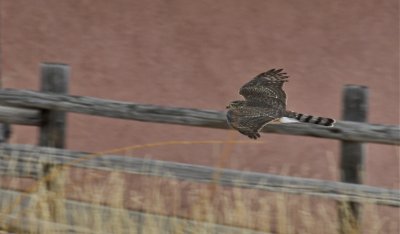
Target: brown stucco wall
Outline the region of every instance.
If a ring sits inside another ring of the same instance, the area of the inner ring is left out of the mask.
[[[170,1],[86,0],[78,1],[54,0],[1,0],[2,84],[8,88],[38,89],[39,75],[38,64],[45,61],[68,63],[71,67],[70,94],[92,96],[141,103],[222,110],[229,101],[239,98],[238,90],[241,85],[257,74],[270,68],[283,67],[291,77],[285,88],[289,96],[288,107],[293,110],[341,119],[341,94],[344,84],[361,84],[370,88],[369,111],[369,123],[399,124],[399,12],[397,0],[319,1],[230,0],[214,1],[210,0],[194,1],[174,0]],[[237,145],[231,149],[224,167],[326,179],[337,179],[339,174],[337,170],[339,143],[333,140],[270,134],[262,134],[261,145]],[[137,122],[68,114],[68,148],[75,150],[98,151],[138,144],[174,140],[244,139],[242,135],[232,131]],[[365,183],[391,188],[399,188],[399,147],[369,144],[367,148]],[[169,146],[132,152],[131,155],[206,165],[216,165],[223,149],[219,146],[199,145]],[[29,127],[15,127],[11,142],[35,144],[37,140],[35,130]]]

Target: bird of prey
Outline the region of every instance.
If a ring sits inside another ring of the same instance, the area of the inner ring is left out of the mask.
[[[260,137],[259,131],[267,124],[273,121],[285,119],[284,117],[295,120],[291,122],[303,122],[326,126],[333,126],[336,120],[329,118],[321,117],[317,117],[286,110],[286,94],[282,88],[283,84],[288,81],[288,75],[281,69],[272,69],[258,75],[240,88],[239,94],[243,96],[246,100],[239,100],[231,102],[226,108],[228,109],[227,116],[228,124],[233,128],[252,139],[256,139]]]

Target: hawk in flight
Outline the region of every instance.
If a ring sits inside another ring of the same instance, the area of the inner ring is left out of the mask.
[[[230,126],[252,139],[256,139],[260,137],[259,131],[267,124],[273,121],[279,120],[284,121],[283,117],[289,118],[290,122],[300,122],[311,123],[326,126],[333,126],[335,120],[330,118],[320,117],[298,113],[286,110],[286,95],[282,87],[284,83],[288,81],[288,77],[286,73],[281,71],[284,69],[272,69],[258,75],[240,88],[239,94],[243,96],[246,100],[239,100],[231,102],[227,107],[227,120]]]

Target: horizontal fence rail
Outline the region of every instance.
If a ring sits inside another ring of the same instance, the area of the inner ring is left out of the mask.
[[[40,112],[36,110],[22,110],[14,107],[34,109],[47,109],[108,117],[142,121],[185,125],[194,126],[226,129],[230,127],[226,124],[225,112],[219,111],[184,108],[168,107],[130,103],[90,97],[52,94],[25,90],[3,89],[0,92],[0,105],[11,106],[15,108],[0,107],[0,122],[24,124],[29,125],[40,125]],[[293,124],[269,124],[261,131],[265,132],[318,137],[350,141],[400,145],[400,126],[390,125],[380,125],[342,121],[338,121],[334,127],[326,127],[315,125],[299,123]]]
[[[118,214],[123,217],[132,226],[138,229],[136,233],[147,233],[143,229],[142,225],[163,225],[164,229],[163,233],[170,234],[175,234],[174,227],[179,226],[184,233],[196,233],[192,230],[207,230],[211,233],[226,234],[239,234],[243,233],[250,234],[268,234],[268,233],[245,228],[228,226],[214,223],[191,220],[177,217],[153,214],[149,213],[128,210],[101,205],[64,199],[62,201],[65,205],[66,213],[76,213],[82,216],[91,216],[96,215],[96,218],[106,223],[112,220],[113,215]],[[40,231],[40,227],[45,227],[46,233],[87,233],[93,234],[110,233],[107,231],[94,230],[87,227],[87,223],[82,224],[82,221],[71,216],[67,217],[66,223],[57,223],[34,218],[20,217],[16,214],[0,215],[0,217],[5,221],[6,225],[18,227],[18,231],[32,233],[32,226],[37,227]],[[34,207],[37,199],[35,195],[31,195],[15,191],[0,189],[0,195],[3,199],[0,202],[0,208],[9,204],[16,203],[19,197],[24,197],[17,210],[22,210],[30,206]],[[132,233],[132,229],[125,228],[119,233]],[[2,201],[8,201],[4,204],[1,204]]]
[[[3,123],[9,123],[14,124],[25,125],[40,126],[42,122],[42,119],[41,115],[40,110],[34,109],[19,108],[3,106],[0,106],[0,121]]]
[[[294,194],[300,194],[333,198],[332,199],[359,202],[367,202],[400,207],[400,191],[369,186],[330,181],[283,176],[227,169],[221,169],[195,165],[135,158],[124,156],[90,154],[59,149],[33,146],[27,145],[14,145],[2,144],[0,147],[0,167],[7,168],[8,166],[11,170],[2,170],[3,174],[14,175],[18,172],[20,176],[27,176],[35,178],[39,176],[42,170],[40,167],[42,164],[65,165],[71,164],[75,167],[103,170],[117,170],[121,172],[152,176],[157,176],[183,180],[187,180],[202,183],[216,183],[225,186],[231,186],[277,192],[282,192]],[[215,175],[218,175],[218,180],[215,179]],[[25,169],[30,167],[30,171]]]

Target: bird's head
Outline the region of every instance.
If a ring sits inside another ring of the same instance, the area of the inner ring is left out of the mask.
[[[232,109],[241,107],[245,105],[245,101],[239,100],[235,101],[233,101],[226,106],[227,109]]]

